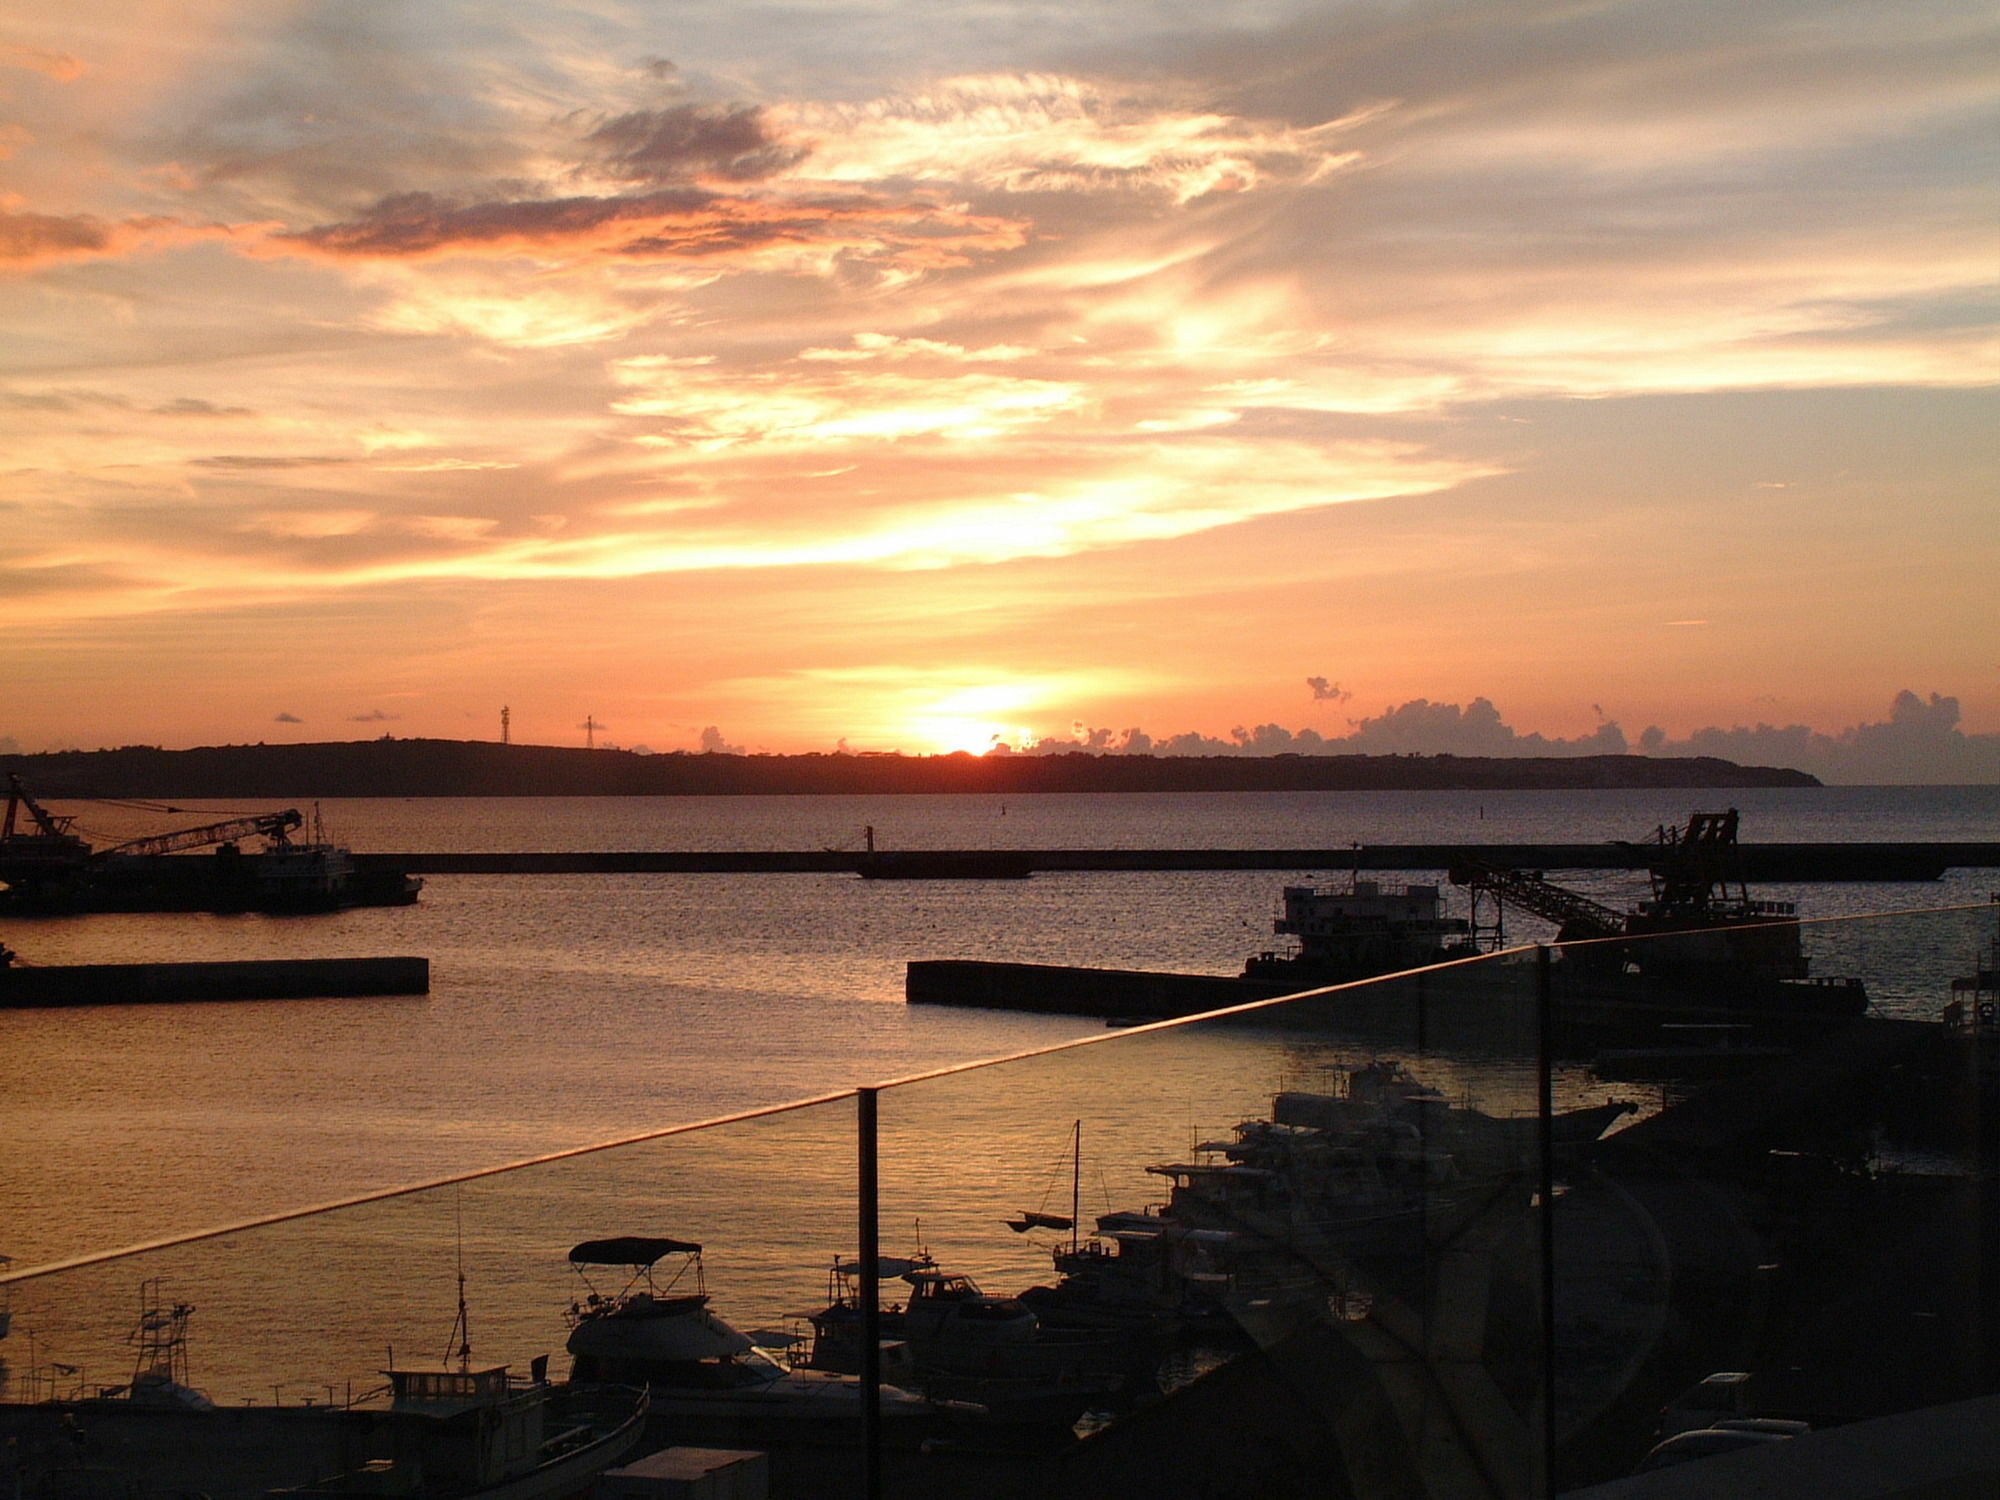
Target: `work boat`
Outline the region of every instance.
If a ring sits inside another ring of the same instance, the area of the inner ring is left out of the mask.
[[[1341,886],[1294,886],[1283,889],[1281,913],[1273,920],[1273,931],[1285,944],[1247,959],[1243,978],[1294,985],[1301,989],[1352,982],[1471,956],[1476,952],[1469,921],[1442,915],[1440,890],[1437,885],[1409,884],[1398,888],[1356,878]]]
[[[863,1413],[861,1383],[854,1375],[788,1367],[709,1309],[699,1244],[665,1237],[625,1236],[584,1242],[573,1248],[568,1258],[589,1287],[589,1268],[622,1267],[630,1274],[622,1290],[607,1295],[593,1288],[568,1309],[572,1385],[643,1385],[650,1393],[653,1431],[667,1430],[678,1440],[741,1438],[775,1443],[816,1434],[819,1440],[858,1441]],[[898,1425],[928,1421],[931,1409],[917,1395],[883,1384],[878,1400],[882,1416]],[[663,1278],[656,1268],[671,1259],[675,1268]]]
[[[324,1500],[361,1500],[367,1496],[416,1494],[446,1500],[566,1500],[590,1492],[599,1475],[631,1457],[642,1442],[646,1419],[646,1394],[627,1390],[594,1392],[556,1391],[543,1377],[546,1357],[536,1357],[529,1377],[514,1376],[507,1365],[477,1367],[462,1359],[455,1369],[386,1369],[393,1402],[384,1422],[379,1412],[363,1445],[378,1452],[359,1467],[309,1484],[272,1490],[268,1496],[320,1497]],[[321,1420],[338,1421],[348,1414],[329,1409]]]

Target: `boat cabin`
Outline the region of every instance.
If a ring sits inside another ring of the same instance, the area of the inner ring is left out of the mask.
[[[1034,1340],[1039,1320],[1019,1299],[985,1293],[967,1276],[920,1269],[905,1276],[913,1289],[904,1312],[906,1336],[918,1346],[943,1340],[983,1343],[1025,1342]]]
[[[513,1377],[505,1364],[483,1368],[386,1370],[398,1423],[393,1429],[389,1473],[421,1474],[428,1484],[488,1485],[529,1472],[541,1462],[549,1388],[542,1376],[547,1364],[538,1358],[534,1375],[524,1382]]]
[[[390,1381],[393,1409],[420,1411],[430,1415],[447,1415],[472,1406],[493,1405],[506,1399],[510,1392],[509,1366],[502,1365],[479,1369],[455,1370],[390,1370],[384,1372]]]

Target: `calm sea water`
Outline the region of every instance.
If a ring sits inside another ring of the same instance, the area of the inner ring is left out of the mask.
[[[961,956],[1230,973],[1266,941],[1280,886],[1304,871],[1041,875],[1024,882],[875,883],[848,876],[433,877],[417,907],[289,918],[140,915],[5,921],[0,937],[37,962],[407,953],[433,960],[430,997],[0,1013],[0,1249],[25,1265],[1102,1032],[1091,1020],[904,1006],[902,968],[909,958]],[[882,848],[1326,846],[1366,843],[1638,838],[1700,806],[1738,805],[1749,840],[2000,839],[2000,788],[1843,788],[1719,793],[1492,793],[853,798],[343,800],[322,805],[329,834],[359,850],[712,849],[855,847],[869,824]],[[337,1252],[301,1229],[250,1238],[265,1250],[295,1233],[297,1263],[338,1265],[349,1340],[377,1348],[384,1308],[409,1278],[389,1275],[364,1298],[373,1253],[420,1221],[433,1246],[460,1232],[523,1306],[563,1296],[559,1250],[573,1234],[698,1231],[728,1204],[732,1234],[784,1220],[787,1234],[736,1249],[735,1288],[765,1320],[818,1299],[818,1251],[850,1250],[851,1106],[843,1103],[710,1139],[688,1138],[563,1168],[570,1204],[552,1224],[529,1178],[367,1209]],[[1114,1046],[884,1097],[893,1221],[993,1275],[1046,1264],[1045,1248],[992,1240],[1000,1215],[1045,1197],[1073,1115],[1087,1114],[1099,1206],[1144,1201],[1143,1162],[1246,1115],[1312,1059],[1295,1047],[1212,1035]],[[1761,887],[1811,917],[1982,902],[1997,873],[1978,870],[1928,885]],[[1900,990],[1875,986],[1880,1008],[1929,1016],[1973,938],[1938,944]],[[98,839],[115,839],[240,810],[207,803],[164,818],[87,804],[55,804]],[[1867,939],[1834,928],[1811,937],[1820,972],[1844,973],[1869,960]],[[208,1274],[203,1304],[244,1328],[268,1318],[268,1304],[237,1307]],[[528,1237],[555,1245],[527,1274],[500,1263]],[[1629,876],[1575,882],[1615,901],[1639,891]],[[297,1379],[335,1378],[306,1360]]]

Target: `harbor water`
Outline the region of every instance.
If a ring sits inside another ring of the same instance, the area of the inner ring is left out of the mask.
[[[405,954],[432,960],[430,996],[0,1013],[0,1246],[17,1268],[1104,1032],[1096,1020],[904,1005],[906,960],[963,957],[1232,974],[1264,944],[1285,881],[1346,878],[1335,870],[1044,874],[1025,881],[868,882],[848,875],[432,877],[418,906],[303,917],[138,915],[5,920],[0,941],[46,963]],[[1356,843],[1638,840],[1691,810],[1683,792],[1028,796],[1023,798],[354,799],[323,804],[328,836],[362,851],[855,848],[866,825],[882,848],[1343,847]],[[1046,1245],[1010,1244],[999,1219],[1044,1196],[1081,1098],[1101,1106],[1086,1138],[1095,1208],[1137,1206],[1146,1161],[1263,1110],[1270,1094],[1341,1058],[1242,1033],[1198,1032],[1171,1044],[1085,1048],[1092,1061],[996,1071],[885,1098],[887,1250],[922,1239],[969,1270],[1047,1277]],[[618,1232],[710,1236],[712,1282],[733,1321],[768,1321],[819,1299],[824,1261],[851,1247],[852,1106],[844,1101],[770,1122],[585,1160],[565,1180],[596,1217],[551,1223],[527,1187],[448,1190],[364,1211],[383,1226],[378,1245],[445,1244],[447,1216],[472,1213],[475,1256],[533,1235],[549,1298],[561,1298],[560,1253],[571,1241]],[[1707,793],[1698,805],[1740,807],[1746,841],[1987,840],[2000,836],[2000,788],[1835,788]],[[1753,895],[1796,902],[1807,919],[1984,902],[2000,873],[1975,869],[1921,885],[1760,886]],[[1896,987],[1871,986],[1878,1012],[1928,1018],[1975,953],[1967,934],[1898,960]],[[244,810],[207,803],[172,815],[51,801],[97,843]],[[926,1158],[924,1119],[982,1123],[980,1160]],[[1866,942],[1836,925],[1807,932],[1817,974],[1864,966]],[[1618,905],[1643,893],[1643,877],[1604,873],[1565,882]],[[396,1265],[396,1281],[420,1280],[449,1323],[449,1265]],[[783,1220],[782,1250],[752,1245]],[[323,1253],[296,1239],[301,1272]],[[1577,1078],[1571,1102],[1606,1097]],[[371,1306],[352,1336],[375,1338]],[[1512,941],[1547,935],[1524,920]]]

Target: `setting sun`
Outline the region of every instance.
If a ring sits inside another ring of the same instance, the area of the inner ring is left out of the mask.
[[[985,753],[1001,741],[1012,745],[1033,738],[1033,731],[1025,727],[984,720],[937,717],[912,720],[909,727],[911,746],[918,753],[941,754],[963,751],[975,754]]]
[[[905,720],[910,749],[920,753],[987,752],[999,741],[1014,745],[1033,738],[1033,732],[1019,723],[1018,716],[1024,710],[1049,707],[1048,684],[1012,680],[960,689],[917,707]]]

